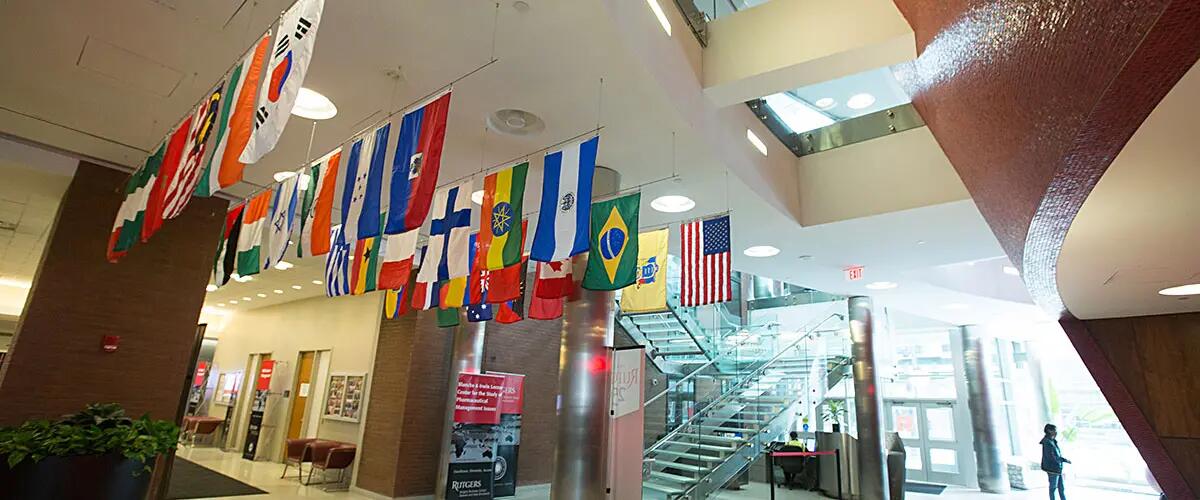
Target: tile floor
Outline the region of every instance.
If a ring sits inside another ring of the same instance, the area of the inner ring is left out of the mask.
[[[360,499],[369,500],[373,498],[353,492],[326,492],[316,485],[305,487],[292,478],[281,480],[282,464],[269,462],[252,462],[241,459],[240,454],[223,452],[215,448],[179,448],[179,456],[267,491],[269,495],[229,497],[219,497],[228,500],[250,500],[268,498],[273,500],[309,499],[314,498],[337,499]],[[1046,492],[1039,490],[1013,492],[1003,495],[995,495],[962,489],[948,489],[940,495],[906,493],[907,500],[1038,500],[1046,498]],[[1074,500],[1158,500],[1150,496],[1074,487],[1068,484],[1068,498]],[[751,483],[739,491],[723,491],[714,498],[718,500],[761,500],[769,498],[768,486],[762,483]],[[516,500],[540,500],[549,498],[549,485],[536,486],[520,488]],[[780,500],[814,500],[826,498],[811,492],[778,489],[775,497]]]

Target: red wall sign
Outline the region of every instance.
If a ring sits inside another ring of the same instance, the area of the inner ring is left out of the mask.
[[[273,360],[264,360],[261,365],[257,380],[256,389],[260,391],[268,391],[270,386],[270,381],[273,374],[275,361]]]
[[[505,380],[503,376],[471,373],[461,373],[458,378],[454,412],[454,422],[469,424],[499,424],[501,413],[499,407]]]
[[[208,369],[208,363],[204,361],[200,361],[197,365],[194,377],[193,384],[194,387],[198,387],[203,385]]]
[[[523,405],[523,387],[524,375],[492,372],[488,374],[503,377],[502,392],[500,397],[499,410],[501,414],[518,414],[522,413]]]

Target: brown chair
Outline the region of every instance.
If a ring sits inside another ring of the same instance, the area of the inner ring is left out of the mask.
[[[303,463],[312,463],[312,458],[311,449],[309,445],[315,441],[315,438],[300,438],[296,439],[288,439],[286,443],[285,452],[283,473],[280,478],[286,477],[286,471],[288,467],[293,465],[297,466],[299,470],[297,478],[299,482],[303,480]]]
[[[313,469],[320,469],[322,478],[321,484],[326,484],[325,478],[328,470],[338,470],[338,478],[335,484],[342,484],[344,480],[344,472],[353,464],[356,454],[356,446],[351,444],[336,442],[326,442],[331,446],[321,446],[320,451],[314,450],[309,479],[311,485],[311,477]]]
[[[190,446],[194,447],[197,437],[202,436],[210,437],[215,439],[215,433],[220,427],[224,420],[216,417],[194,417],[191,431],[189,435]]]

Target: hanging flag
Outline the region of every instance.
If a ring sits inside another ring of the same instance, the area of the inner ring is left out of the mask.
[[[132,175],[126,186],[124,199],[115,218],[108,249],[108,261],[114,262],[127,253],[140,238],[147,198],[151,187],[150,183],[156,174],[161,163],[165,148],[163,143],[155,153],[149,156],[143,166]]]
[[[436,309],[438,327],[444,328],[458,326],[460,323],[459,307],[440,307]]]
[[[563,298],[571,295],[575,289],[575,284],[572,271],[572,259],[568,258],[560,261],[541,263],[537,266],[536,287],[538,297],[548,299]]]
[[[645,312],[666,310],[667,304],[666,274],[669,232],[667,228],[638,234],[638,246],[637,277],[636,282],[622,290],[621,307],[622,312]]]
[[[523,253],[524,245],[523,232],[518,229],[522,227],[524,190],[529,164],[526,162],[505,170],[490,174],[485,178],[480,220],[479,245],[481,263],[487,270],[497,270],[519,264]]]
[[[468,276],[470,271],[469,244],[471,202],[469,198],[471,187],[470,181],[438,190],[433,201],[433,218],[430,229],[429,242],[426,252],[427,263],[420,269],[417,280],[424,283],[430,283]]]
[[[730,220],[728,215],[704,220],[696,220],[681,225],[681,248],[682,264],[680,301],[682,306],[696,306],[732,300],[731,284]]]
[[[150,182],[152,186],[148,195],[141,235],[142,242],[148,241],[150,237],[160,229],[163,223],[165,194],[177,171],[184,151],[191,125],[192,118],[189,114],[184,120],[174,131],[170,136],[161,164],[154,177]]]
[[[214,263],[214,281],[217,286],[223,286],[228,282],[236,266],[237,249],[243,214],[246,204],[241,202],[227,213],[223,236],[219,244]]]
[[[539,216],[530,256],[532,260],[543,262],[559,261],[589,250],[588,230],[590,218],[593,178],[599,138],[598,136],[544,156],[544,175]]]
[[[400,317],[407,313],[409,309],[404,290],[385,290],[384,314],[387,319],[395,319]]]
[[[489,284],[490,271],[483,264],[484,258],[481,252],[479,232],[470,236],[470,255],[471,269],[468,287],[469,291],[466,303],[466,314],[469,322],[486,321],[492,319],[492,309],[487,299]]]
[[[305,258],[326,254],[329,250],[329,242],[327,237],[332,227],[332,210],[341,150],[339,147],[308,169],[308,176],[300,219],[302,225],[301,236],[298,240],[297,250],[299,258]]]
[[[543,280],[535,280],[534,289],[528,314],[529,318],[540,320],[551,320],[556,319],[562,316],[564,299],[562,297],[556,298],[542,298],[539,290],[543,283]],[[537,265],[537,271],[539,276],[543,274],[543,267],[548,266],[548,263],[539,262]]]
[[[511,324],[522,320],[524,316],[524,307],[526,292],[526,278],[528,261],[526,257],[520,264],[520,291],[518,297],[512,300],[499,304],[495,314],[495,321],[502,324]]]
[[[243,277],[260,273],[263,263],[263,254],[261,247],[271,201],[273,197],[273,191],[269,189],[248,200],[243,216],[243,220],[237,248],[237,273]]]
[[[259,92],[256,109],[254,127],[249,140],[239,159],[244,164],[256,163],[274,148],[285,127],[306,73],[313,49],[323,7],[325,0],[298,0],[284,14],[280,20],[274,45],[274,51],[267,67],[269,71],[267,78]]]
[[[224,82],[220,82],[211,93],[207,101],[201,104],[194,113],[181,165],[164,195],[164,217],[170,219],[180,215],[191,199],[202,176],[202,164],[208,144],[213,132],[222,96]]]
[[[379,273],[379,262],[381,247],[384,246],[379,238],[365,238],[359,240],[354,248],[351,275],[351,294],[356,295],[361,295],[377,289],[377,281]]]
[[[489,292],[486,302],[496,304],[500,304],[517,298],[521,292],[520,287],[524,267],[520,259],[517,263],[497,270],[488,270]],[[478,256],[479,261],[472,259],[473,266],[487,270],[482,260],[487,257],[482,252],[482,245],[480,245],[481,252]],[[527,221],[523,221],[521,227],[521,237],[519,241],[523,242],[527,231]],[[523,243],[516,250],[520,256],[524,251]]]
[[[427,310],[437,306],[440,299],[440,291],[438,288],[438,282],[421,282],[419,279],[414,282],[412,292],[412,307],[419,310]],[[436,262],[431,260],[429,248],[426,247],[421,250],[422,255],[419,261],[421,262],[420,269],[424,269],[427,266],[436,266]],[[416,261],[415,255],[413,260]]]
[[[434,96],[432,101],[405,114],[401,121],[401,126],[393,160],[389,198],[388,218],[385,229],[386,234],[397,234],[420,228],[429,214],[432,195],[437,184],[451,94],[448,88],[444,94]]]
[[[637,274],[638,240],[637,235],[639,219],[640,193],[634,193],[629,195],[595,204],[591,217],[591,248],[582,284],[584,288],[592,290],[618,290],[636,282]]]
[[[439,303],[441,307],[461,307],[467,304],[467,299],[468,277],[465,276],[441,281],[439,287]]]
[[[216,123],[215,145],[205,164],[203,173],[195,191],[194,196],[208,197],[240,181],[244,165],[237,159],[248,140],[253,121],[255,96],[259,81],[263,59],[270,45],[271,31],[267,30],[256,45],[249,50],[231,72],[222,100]]]
[[[384,166],[391,124],[387,123],[377,129],[374,134],[369,157],[368,169],[363,176],[360,163],[354,187],[358,189],[358,177],[364,177],[364,189],[361,200],[355,208],[358,213],[358,220],[356,224],[358,239],[379,236],[382,232],[383,217],[381,217],[380,203],[384,170]],[[367,154],[364,150],[362,158],[367,159]]]
[[[332,297],[347,295],[351,294],[350,281],[350,260],[353,253],[353,243],[347,242],[342,233],[342,225],[333,227],[330,233],[330,251],[326,254],[325,275],[326,295]]]
[[[376,133],[367,133],[353,141],[346,165],[341,204],[341,220],[343,228],[343,237],[353,240],[357,240],[359,222],[364,214],[363,207],[368,195],[368,181],[371,174],[370,169],[370,162]]]
[[[380,269],[378,284],[378,289],[399,290],[407,286],[410,280],[418,235],[420,231],[415,230],[395,235],[385,235],[384,255]]]
[[[269,249],[265,264],[268,268],[282,261],[286,255],[287,248],[295,226],[294,222],[296,209],[298,201],[298,188],[299,176],[294,175],[275,185],[269,218],[270,230],[268,234]]]

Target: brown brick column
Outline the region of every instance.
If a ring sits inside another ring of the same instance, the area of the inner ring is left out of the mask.
[[[105,261],[105,251],[114,217],[123,197],[121,191],[129,175],[82,161],[62,202],[0,378],[0,425],[13,425],[31,418],[54,418],[96,402],[119,402],[133,415],[148,413],[155,418],[175,420],[196,341],[197,323],[227,202],[220,199],[195,199],[179,218],[167,222],[148,244],[135,246],[117,265]],[[101,340],[104,335],[121,336],[118,352],[102,353]]]

